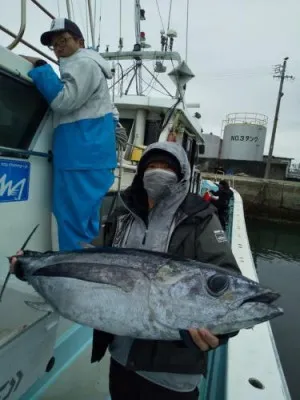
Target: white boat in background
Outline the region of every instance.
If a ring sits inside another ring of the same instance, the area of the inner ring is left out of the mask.
[[[51,111],[26,74],[31,66],[27,61],[17,55],[13,50],[19,42],[26,43],[22,38],[26,27],[26,0],[21,0],[22,20],[19,33],[15,34],[0,24],[0,29],[13,37],[13,41],[8,48],[0,47],[0,243],[0,286],[4,283],[8,265],[6,256],[13,254],[22,244],[34,226],[40,224],[38,233],[32,237],[29,246],[32,250],[44,251],[57,248],[57,236],[55,220],[51,216]],[[193,170],[190,191],[199,194],[210,182],[201,181],[201,173],[196,169],[197,160],[205,150],[198,113],[191,117],[185,98],[185,86],[193,74],[187,65],[173,49],[176,32],[172,30],[161,34],[162,46],[161,51],[148,51],[140,31],[140,21],[145,17],[139,1],[135,0],[136,43],[133,51],[122,51],[102,53],[104,57],[112,62],[112,69],[116,70],[112,92],[112,97],[120,113],[121,128],[118,133],[118,147],[119,167],[116,171],[116,180],[106,198],[101,211],[103,223],[117,202],[119,192],[130,184],[142,152],[146,146],[155,141],[176,140],[186,149]],[[108,399],[108,358],[97,364],[89,364],[92,329],[65,320],[54,313],[43,313],[30,309],[24,304],[24,300],[33,300],[39,297],[31,287],[11,277],[0,305],[0,399],[16,400],[55,399]],[[200,383],[201,399],[220,400],[289,400],[290,397],[269,322],[264,323],[251,330],[243,330],[226,345],[210,353],[208,377]],[[227,232],[233,252],[244,275],[257,281],[256,273],[249,245],[241,196],[233,188],[234,196],[231,206],[230,221]],[[143,96],[142,70],[149,74],[152,80],[163,87],[168,97]],[[174,64],[170,76],[176,86],[174,95],[159,81],[158,74],[164,74],[167,62]],[[128,88],[124,88],[126,75],[122,71],[122,64],[128,62]],[[156,63],[154,72],[146,66],[146,60]],[[32,2],[51,16],[36,0]],[[136,94],[131,84],[136,81]],[[36,49],[44,57],[50,57]]]

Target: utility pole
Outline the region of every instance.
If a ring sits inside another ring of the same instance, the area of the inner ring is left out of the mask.
[[[268,156],[265,172],[264,178],[267,179],[269,178],[270,169],[273,152],[274,145],[276,133],[278,121],[279,111],[280,109],[281,99],[284,94],[282,91],[283,87],[284,80],[287,79],[296,79],[292,76],[285,75],[286,70],[286,66],[287,60],[290,58],[286,57],[284,59],[283,65],[279,65],[275,66],[275,70],[274,71],[276,75],[273,75],[274,78],[280,78],[280,82],[275,113],[274,119],[271,139]]]

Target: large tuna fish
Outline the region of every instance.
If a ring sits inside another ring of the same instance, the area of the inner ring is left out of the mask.
[[[18,274],[22,273],[24,279],[28,281],[53,309],[66,318],[81,324],[115,334],[145,339],[178,340],[188,328],[207,328],[215,334],[224,334],[250,327],[283,314],[282,308],[269,304],[279,297],[278,294],[245,277],[211,265],[189,260],[181,259],[165,254],[133,249],[103,248],[96,248],[70,252],[55,252],[41,253],[25,251],[23,256],[18,256],[16,266]]]

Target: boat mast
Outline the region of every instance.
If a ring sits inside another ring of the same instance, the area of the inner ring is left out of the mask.
[[[141,41],[140,22],[140,15],[141,15],[140,11],[141,9],[140,4],[140,0],[135,0],[135,23],[136,43],[136,49],[137,47],[139,52],[141,49]],[[142,93],[142,59],[141,61],[140,59],[136,61],[136,67],[137,91],[137,95],[141,95]]]

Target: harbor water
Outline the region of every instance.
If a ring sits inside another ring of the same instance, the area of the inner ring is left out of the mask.
[[[300,289],[300,242],[299,225],[295,225],[246,219],[249,240],[253,256],[260,282],[276,290],[282,295],[278,302],[284,309],[284,315],[273,320],[271,324],[280,358],[292,399],[300,399],[299,367],[300,359]]]

